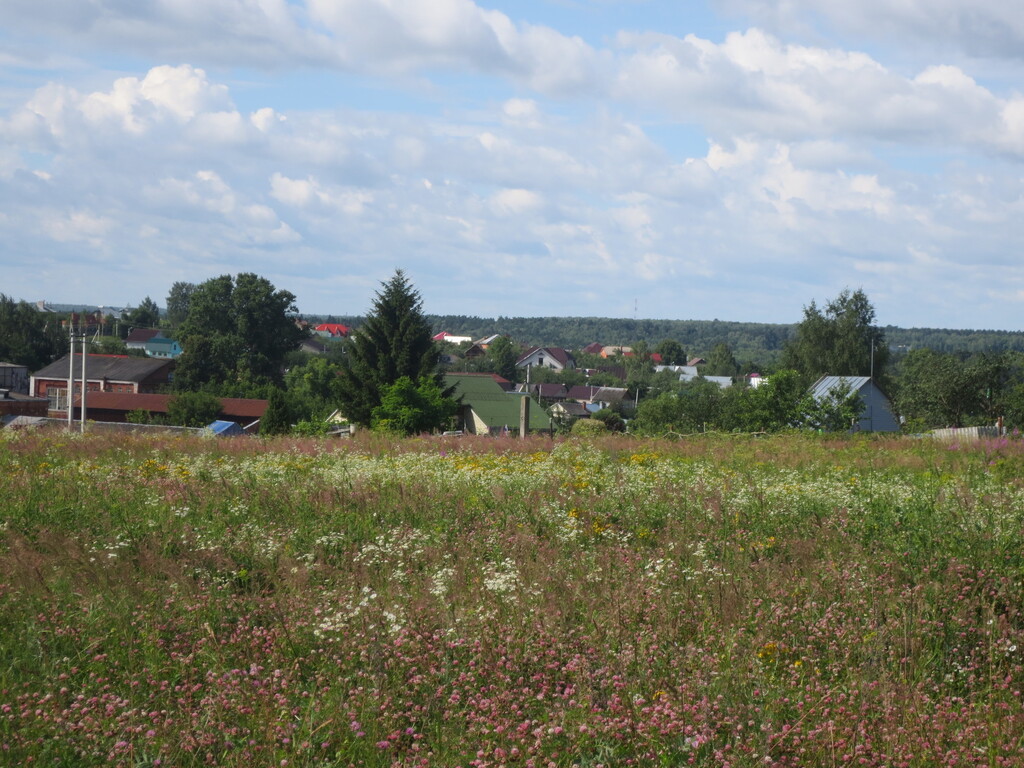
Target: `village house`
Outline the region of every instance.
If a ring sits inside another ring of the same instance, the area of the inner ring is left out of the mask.
[[[596,405],[602,408],[610,408],[622,403],[627,393],[627,388],[593,386],[589,385],[577,385],[570,388],[568,392],[568,399],[581,403]]]
[[[163,359],[175,359],[181,355],[183,350],[179,342],[174,340],[158,336],[151,339],[144,344],[144,348],[145,352],[148,357]]]
[[[464,353],[464,357],[468,359],[479,358],[484,357],[489,347],[494,341],[500,337],[500,334],[492,334],[492,335],[482,338],[474,342]]]
[[[145,351],[147,343],[158,338],[162,338],[162,331],[155,329],[147,329],[137,328],[131,330],[125,340],[125,346],[130,350],[134,349],[137,350]]]
[[[167,359],[130,357],[121,355],[105,355],[89,354],[86,359],[87,392],[133,393],[154,393],[169,386],[172,380],[173,360]],[[81,354],[75,354],[72,374],[69,370],[71,366],[68,355],[38,371],[30,377],[29,392],[30,396],[48,399],[50,415],[58,418],[67,413],[69,377],[75,378],[73,394],[81,393]]]
[[[351,328],[343,324],[337,323],[324,323],[314,326],[313,333],[324,338],[335,339],[340,339],[347,338],[351,332]]]
[[[567,427],[580,418],[589,418],[593,412],[601,409],[598,406],[575,402],[564,401],[555,403],[548,409],[553,421]]]
[[[810,393],[816,400],[821,401],[846,391],[857,394],[861,400],[862,408],[856,424],[851,428],[855,431],[876,432],[897,432],[901,428],[893,412],[893,408],[889,399],[871,378],[866,376],[822,376],[811,388]]]
[[[571,354],[563,348],[555,347],[532,347],[517,360],[516,367],[520,368],[543,367],[557,371],[561,371],[575,368],[575,362]]]
[[[536,383],[520,385],[519,389],[536,397],[543,403],[548,404],[564,400],[568,397],[568,391],[564,384],[558,383]]]
[[[101,422],[126,423],[131,412],[145,412],[151,417],[167,416],[170,401],[175,396],[166,394],[106,392],[98,392],[88,391],[86,399],[86,420]],[[267,409],[268,401],[264,399],[230,398],[220,398],[221,410],[217,419],[236,424],[247,431],[253,431]],[[74,401],[75,414],[77,419],[81,404],[79,394]]]
[[[551,429],[550,417],[539,404],[526,394],[506,391],[499,382],[507,380],[488,374],[474,374],[461,373],[445,375],[446,386],[455,387],[453,396],[461,400],[457,420],[457,429],[467,434],[482,435],[499,435],[518,431],[523,397],[530,398],[528,432],[547,431]]]
[[[451,334],[445,331],[443,331],[431,337],[434,342],[446,342],[457,345],[464,343],[470,343],[474,340],[469,336],[462,336]]]

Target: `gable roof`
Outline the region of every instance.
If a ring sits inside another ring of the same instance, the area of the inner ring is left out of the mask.
[[[300,349],[316,354],[322,354],[326,352],[327,348],[324,344],[315,338],[305,338],[300,344]]]
[[[560,383],[539,383],[530,385],[533,394],[539,397],[551,399],[563,399],[568,396],[568,392],[565,386]]]
[[[670,371],[688,376],[695,377],[699,375],[699,373],[696,366],[690,365],[656,365],[654,368],[655,372]]]
[[[173,361],[169,359],[88,354],[86,368],[86,375],[89,380],[106,379],[113,381],[132,382],[141,382],[158,373],[163,373],[162,369],[172,370]],[[33,379],[67,379],[69,371],[69,359],[66,355],[59,360],[34,373]],[[80,378],[81,364],[81,354],[75,354],[75,376]]]
[[[322,334],[325,333],[331,336],[347,336],[350,332],[351,329],[346,325],[338,323],[323,323],[315,326],[314,330]]]
[[[566,349],[558,347],[530,347],[516,362],[516,366],[522,363],[534,354],[540,352],[550,357],[555,360],[563,367],[571,365],[573,361],[571,354]]]
[[[705,376],[701,377],[705,381],[716,384],[722,389],[730,387],[734,384],[732,377],[728,376]]]
[[[179,343],[177,341],[172,339],[161,336],[157,336],[150,339],[146,342],[147,346],[159,347],[162,346],[172,346]]]
[[[822,376],[811,388],[810,393],[817,400],[825,399],[834,392],[841,391],[844,386],[849,388],[850,392],[858,392],[871,382],[871,378],[866,376]]]
[[[603,387],[588,385],[576,385],[569,390],[568,395],[570,399],[582,402],[605,402],[614,403],[623,400],[627,391],[626,388],[608,387]]]
[[[125,344],[138,343],[144,343],[162,335],[162,331],[155,329],[146,329],[138,328],[131,330],[125,340]]]
[[[455,388],[453,397],[462,397],[462,405],[471,408],[478,418],[489,427],[502,427],[517,428],[519,423],[520,398],[528,395],[511,392],[505,392],[490,374],[446,374],[445,379],[446,386]],[[543,408],[532,397],[529,419],[529,430],[545,430],[550,428],[550,420]]]
[[[569,416],[576,417],[589,417],[590,413],[585,404],[576,402],[558,402],[551,406],[550,411],[555,412],[562,413]]]
[[[900,425],[893,414],[890,401],[886,395],[870,377],[862,376],[823,376],[810,388],[810,394],[818,401],[824,400],[845,386],[861,397],[862,409],[855,428],[862,431],[879,431],[894,432],[900,430]]]
[[[245,433],[241,426],[232,421],[220,420],[216,420],[207,426],[207,429],[211,430],[215,435],[222,436],[244,435]]]

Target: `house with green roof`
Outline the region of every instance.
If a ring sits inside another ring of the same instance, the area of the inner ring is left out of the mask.
[[[522,398],[530,398],[528,431],[533,432],[550,431],[552,427],[549,415],[536,400],[525,393],[505,392],[491,374],[475,374],[457,373],[445,375],[446,385],[454,388],[453,397],[462,398],[457,420],[459,427],[465,434],[492,435],[518,431]]]

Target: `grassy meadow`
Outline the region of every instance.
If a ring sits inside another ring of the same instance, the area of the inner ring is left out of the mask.
[[[0,432],[0,766],[225,766],[1015,766],[1024,765],[1024,444],[1015,440],[949,446],[929,441],[785,435],[760,438],[710,437],[675,443],[610,438],[596,441],[441,438],[394,442],[369,436],[345,442],[71,434]]]

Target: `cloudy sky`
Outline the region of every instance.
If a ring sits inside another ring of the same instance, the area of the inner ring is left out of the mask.
[[[209,0],[3,0],[0,10],[0,293],[31,300],[135,306],[147,294],[162,304],[172,283],[250,270],[295,293],[303,313],[364,314],[378,285],[400,266],[420,290],[427,313],[493,316],[559,315],[795,322],[809,301],[825,302],[845,288],[864,288],[884,325],[1022,330],[1024,314],[1024,0]]]

